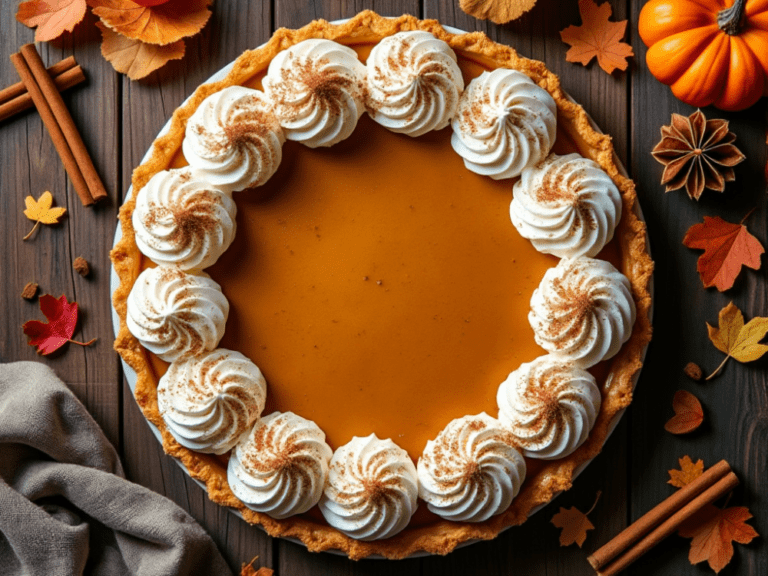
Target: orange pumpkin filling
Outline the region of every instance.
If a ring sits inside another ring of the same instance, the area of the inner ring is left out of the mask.
[[[496,394],[499,384],[520,365],[546,353],[536,344],[527,318],[530,298],[546,270],[558,263],[555,257],[538,253],[513,227],[509,215],[513,180],[496,181],[470,172],[450,146],[451,128],[413,138],[387,131],[364,114],[351,138],[328,149],[311,149],[291,141],[284,145],[282,165],[268,183],[258,189],[233,194],[238,207],[236,240],[208,274],[222,286],[231,308],[221,347],[241,351],[261,368],[269,384],[265,413],[291,411],[317,422],[334,450],[354,437],[375,433],[381,438],[391,438],[416,461],[424,448],[452,419],[482,412],[497,416]],[[580,150],[580,144],[561,129],[553,150],[559,155]],[[458,59],[467,83],[487,68],[465,56]],[[614,241],[598,257],[619,263],[618,247]],[[435,519],[422,505],[411,523],[418,525]],[[168,365],[148,352],[157,379]],[[608,367],[600,364],[591,371],[604,381]],[[172,161],[172,168],[186,165],[180,149]],[[363,61],[372,46],[355,46]],[[527,459],[530,477],[542,464]],[[260,76],[247,84],[261,89]],[[154,264],[142,257],[142,269]],[[226,457],[218,458],[223,473]]]

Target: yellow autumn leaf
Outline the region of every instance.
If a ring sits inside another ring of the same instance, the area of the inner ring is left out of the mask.
[[[716,347],[727,355],[721,364],[707,379],[708,380],[715,376],[729,358],[733,358],[740,362],[750,362],[758,359],[768,352],[768,345],[759,343],[768,334],[768,318],[762,317],[756,317],[745,324],[742,312],[731,302],[719,312],[719,324],[717,328],[707,324],[710,339]]]
[[[31,196],[27,196],[25,199],[26,208],[23,213],[29,219],[36,222],[32,230],[22,240],[27,240],[41,223],[46,224],[54,224],[58,223],[59,218],[66,213],[66,208],[60,207],[52,208],[53,198],[50,192],[46,190],[37,201]]]

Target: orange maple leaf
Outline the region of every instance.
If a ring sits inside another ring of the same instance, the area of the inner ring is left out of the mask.
[[[718,574],[731,560],[734,554],[733,541],[743,544],[750,542],[759,535],[753,527],[744,522],[753,517],[746,507],[731,507],[722,509],[710,504],[682,525],[678,531],[679,535],[686,538],[692,538],[689,556],[689,561],[694,565],[706,560],[714,571]]]
[[[21,23],[31,28],[37,27],[35,38],[35,42],[45,42],[55,39],[66,31],[71,32],[78,23],[82,21],[86,11],[86,0],[30,0],[20,4],[15,18]]]
[[[144,7],[129,0],[87,0],[93,11],[108,28],[130,39],[138,40],[145,43],[164,46],[175,43],[183,38],[196,34],[204,27],[211,15],[211,11],[208,8],[212,0],[171,0],[161,5]]]
[[[594,529],[594,526],[587,517],[594,509],[602,493],[598,491],[595,501],[591,509],[584,514],[574,506],[567,510],[561,507],[558,513],[552,517],[551,522],[555,527],[562,529],[559,540],[561,546],[567,546],[575,543],[581,548],[587,536],[587,531]]]
[[[691,432],[698,428],[703,421],[704,414],[700,401],[692,394],[684,390],[678,390],[675,394],[673,400],[673,409],[675,414],[665,425],[665,430],[673,434],[683,434]]]
[[[560,32],[561,39],[571,46],[566,55],[566,60],[570,62],[578,62],[586,66],[596,55],[598,63],[603,70],[610,74],[616,69],[626,70],[628,65],[626,58],[634,55],[632,48],[629,44],[620,41],[626,32],[627,21],[613,22],[608,21],[612,11],[611,5],[607,1],[599,6],[592,0],[579,0],[579,9],[582,19],[582,26],[570,26]]]
[[[105,26],[100,22],[96,23],[102,33],[102,54],[106,60],[110,62],[117,72],[126,74],[130,79],[135,80],[143,78],[164,65],[169,61],[180,59],[184,56],[185,48],[183,40],[164,46],[148,44],[119,35]]]
[[[697,263],[697,269],[706,288],[714,286],[721,292],[732,287],[743,265],[758,270],[761,264],[761,256],[764,252],[763,245],[747,230],[746,225],[730,223],[718,217],[704,217],[704,223],[694,224],[687,232],[682,243],[689,248],[704,250]]]
[[[680,470],[673,469],[668,471],[670,478],[668,484],[676,487],[681,488],[693,481],[702,475],[704,470],[704,461],[700,459],[694,464],[690,457],[686,455],[679,460]]]

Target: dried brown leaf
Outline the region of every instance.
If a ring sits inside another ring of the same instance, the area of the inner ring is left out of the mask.
[[[180,40],[172,44],[161,46],[145,43],[125,37],[112,31],[101,23],[96,23],[102,33],[102,55],[118,72],[126,74],[130,79],[135,80],[143,78],[164,65],[169,61],[181,59],[184,55],[185,49],[184,41]]]
[[[128,0],[88,0],[88,4],[93,8],[93,13],[101,18],[102,23],[115,32],[128,38],[162,46],[174,44],[183,38],[197,34],[206,24],[212,13],[208,8],[212,0],[171,0],[161,5],[145,7]]]
[[[490,20],[498,24],[502,24],[516,19],[533,8],[537,0],[460,0],[460,8],[466,13],[476,18],[484,20]]]

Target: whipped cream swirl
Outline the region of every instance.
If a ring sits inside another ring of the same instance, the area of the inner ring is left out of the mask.
[[[562,257],[595,256],[613,236],[616,225],[621,216],[622,205],[619,191],[611,179],[596,162],[576,154],[561,156],[550,154],[542,163],[524,170],[520,180],[514,185],[514,195],[510,208],[511,220],[521,235],[529,239],[538,251]]]
[[[419,495],[428,505],[429,510],[447,519],[457,521],[481,522],[507,509],[519,491],[526,474],[526,463],[514,446],[514,439],[502,426],[500,422],[484,413],[473,416],[466,416],[451,421],[435,440],[428,441],[424,452],[418,463]]]
[[[193,177],[189,169],[179,169],[159,172],[138,192],[132,219],[137,246],[141,252],[156,263],[179,267],[184,270],[203,269],[214,264],[232,243],[236,230],[236,205],[230,197],[206,182]]]
[[[305,512],[314,506],[322,496],[332,452],[325,440],[325,435],[315,423],[290,412],[283,413],[275,412],[259,420],[251,432],[241,440],[231,455],[228,465],[228,482],[234,494],[250,508],[275,518],[280,519]]]
[[[167,362],[179,361],[215,349],[223,336],[229,309],[229,303],[222,293],[219,285],[203,273],[192,275],[175,268],[161,266],[144,270],[138,277],[128,297],[126,323],[130,332],[146,348]]]
[[[547,156],[556,138],[556,104],[548,92],[537,85],[525,74],[510,69],[497,69],[490,72],[484,72],[478,77],[473,79],[461,97],[457,113],[452,122],[453,131],[451,143],[455,151],[464,158],[465,166],[471,171],[497,179],[512,178],[520,175],[526,167],[535,165]]]
[[[367,102],[370,115],[376,122],[393,131],[415,137],[432,130],[438,130],[447,126],[457,109],[464,82],[455,54],[448,44],[425,31],[407,31],[384,38],[373,48],[367,60],[368,96]]]
[[[531,362],[523,364],[500,385],[497,395],[499,410],[499,419],[514,437],[527,457],[550,460],[565,457],[572,453],[585,442],[595,422],[601,406],[601,396],[594,377],[584,369],[547,354]]]
[[[159,410],[170,432],[182,446],[204,453],[222,454],[233,448],[243,434],[249,431],[263,410],[266,397],[266,382],[259,368],[241,353],[224,349],[217,349],[190,360],[172,363],[159,382],[157,392]]]
[[[416,468],[407,453],[389,439],[381,440],[373,434],[367,437],[355,437],[347,444],[337,449],[331,461],[328,479],[323,497],[320,502],[320,508],[326,520],[330,525],[353,538],[365,541],[384,539],[393,536],[406,527],[417,507],[418,485]]]
[[[232,86],[208,96],[200,105],[187,122],[185,137],[182,144],[183,154],[196,175],[227,192],[237,191],[262,185],[275,173],[282,159],[282,147],[285,137],[268,99],[262,92],[239,86]]]
[[[626,340],[630,337],[636,313],[628,279],[608,262],[584,257],[564,259],[555,267],[546,272],[538,288],[532,294],[529,321],[534,331],[536,342],[550,353],[587,368],[615,355]]]
[[[312,148],[330,146],[343,140],[350,136],[364,110],[363,89],[367,69],[357,58],[355,51],[348,47],[326,39],[307,39],[281,52],[273,59],[263,80],[265,92],[274,104],[274,110],[288,139],[300,142]]]

